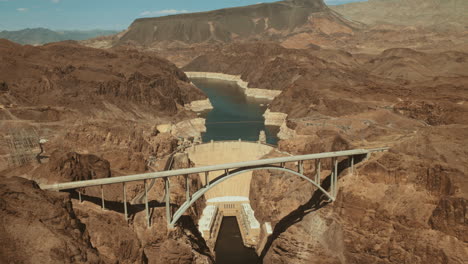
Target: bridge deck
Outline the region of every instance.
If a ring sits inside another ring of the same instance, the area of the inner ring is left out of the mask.
[[[50,185],[40,185],[41,189],[48,190],[67,190],[87,187],[121,183],[146,180],[151,179],[164,178],[206,172],[228,170],[237,168],[252,167],[258,167],[267,165],[310,160],[329,158],[333,158],[350,156],[366,154],[374,152],[379,152],[388,150],[388,148],[376,148],[374,149],[361,149],[322,153],[284,157],[256,160],[207,166],[165,171],[140,174],[99,179],[52,184]]]

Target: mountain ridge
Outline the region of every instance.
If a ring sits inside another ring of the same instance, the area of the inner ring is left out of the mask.
[[[284,38],[288,35],[310,30],[311,18],[315,15],[323,17],[335,23],[348,27],[352,27],[352,23],[345,22],[340,15],[329,9],[323,0],[289,0],[270,3],[264,3],[246,6],[228,8],[198,13],[182,14],[161,17],[145,18],[136,19],[130,26],[125,34],[120,38],[119,43],[135,42],[139,44],[148,46],[155,42],[168,41],[179,41],[185,43],[221,42],[225,43],[237,40],[275,40]]]
[[[27,28],[19,30],[11,31],[4,30],[0,32],[0,38],[8,39],[9,40],[21,44],[39,45],[53,42],[57,42],[67,40],[83,40],[105,35],[109,35],[118,33],[120,31],[112,30],[103,30],[99,29],[87,30],[53,30],[41,27],[36,28]]]

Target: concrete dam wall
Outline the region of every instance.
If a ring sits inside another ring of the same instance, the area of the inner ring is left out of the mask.
[[[276,148],[272,146],[255,142],[235,141],[222,141],[220,142],[214,142],[191,146],[187,151],[189,157],[195,164],[195,166],[205,166],[253,160],[259,159]],[[209,201],[211,199],[228,196],[235,197],[244,197],[248,199],[249,195],[252,172],[248,172],[229,179],[215,187],[206,193],[205,198]],[[209,173],[209,181],[224,173],[224,171],[215,171]],[[205,175],[199,175],[204,185],[205,183]]]
[[[260,224],[256,219],[253,211],[250,205],[249,196],[252,172],[248,172],[236,176],[225,181],[214,187],[205,194],[207,201],[207,205],[203,212],[198,224],[199,231],[206,240],[209,247],[214,248],[222,220],[223,216],[235,216],[237,220],[241,234],[242,239],[245,246],[254,247],[258,245],[260,233]],[[270,152],[276,149],[272,146],[255,142],[246,142],[240,141],[225,141],[213,142],[198,145],[194,145],[186,151],[195,166],[204,166],[246,161],[259,159]],[[210,181],[226,172],[223,171],[213,171],[208,174],[208,180]],[[205,174],[199,176],[206,185]]]

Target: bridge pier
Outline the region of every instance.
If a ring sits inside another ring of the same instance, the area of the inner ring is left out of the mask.
[[[123,182],[123,191],[124,213],[125,220],[128,224],[128,218],[127,203],[126,188],[126,184],[127,183]]]
[[[150,225],[150,220],[149,211],[148,198],[148,194],[147,181],[145,178],[144,182],[145,200],[145,208],[146,218],[147,226],[149,229]]]
[[[319,159],[317,160],[316,161],[316,168],[315,181],[320,187],[321,177],[321,160]]]
[[[186,201],[190,201],[190,184],[188,175],[183,176],[185,177],[186,193]]]
[[[338,189],[338,159],[336,156],[334,159],[334,172],[333,174],[335,179],[334,182],[334,195],[333,195],[336,200]]]
[[[102,206],[102,210],[105,210],[105,206],[104,193],[103,185],[100,185],[101,191],[101,196]]]
[[[335,183],[334,180],[335,180],[334,176],[334,172],[333,167],[332,167],[331,167],[330,184],[330,193],[334,200],[335,196],[334,191],[334,187]],[[333,166],[334,160],[332,159],[331,163],[332,165]]]
[[[165,184],[165,197],[166,215],[167,223],[170,228],[171,228],[175,227],[171,224],[171,217],[170,198],[170,183],[168,178],[166,177],[164,178]]]
[[[78,191],[79,203],[82,203],[81,191]]]
[[[207,176],[209,176],[209,172],[207,170],[205,173],[205,185],[209,187],[210,185],[209,177]]]
[[[298,172],[301,174],[303,174],[303,161],[298,161]]]

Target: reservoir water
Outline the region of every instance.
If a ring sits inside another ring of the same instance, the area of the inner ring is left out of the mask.
[[[265,131],[267,138],[267,143],[276,145],[278,140],[276,136],[279,128],[275,127],[265,126],[263,114],[266,110],[268,101],[248,97],[243,93],[243,89],[234,82],[225,81],[213,79],[195,78],[191,81],[208,96],[214,108],[214,109],[205,114],[207,131],[201,135],[203,142],[229,140],[238,140],[239,138],[246,141],[257,141],[261,130]]]

